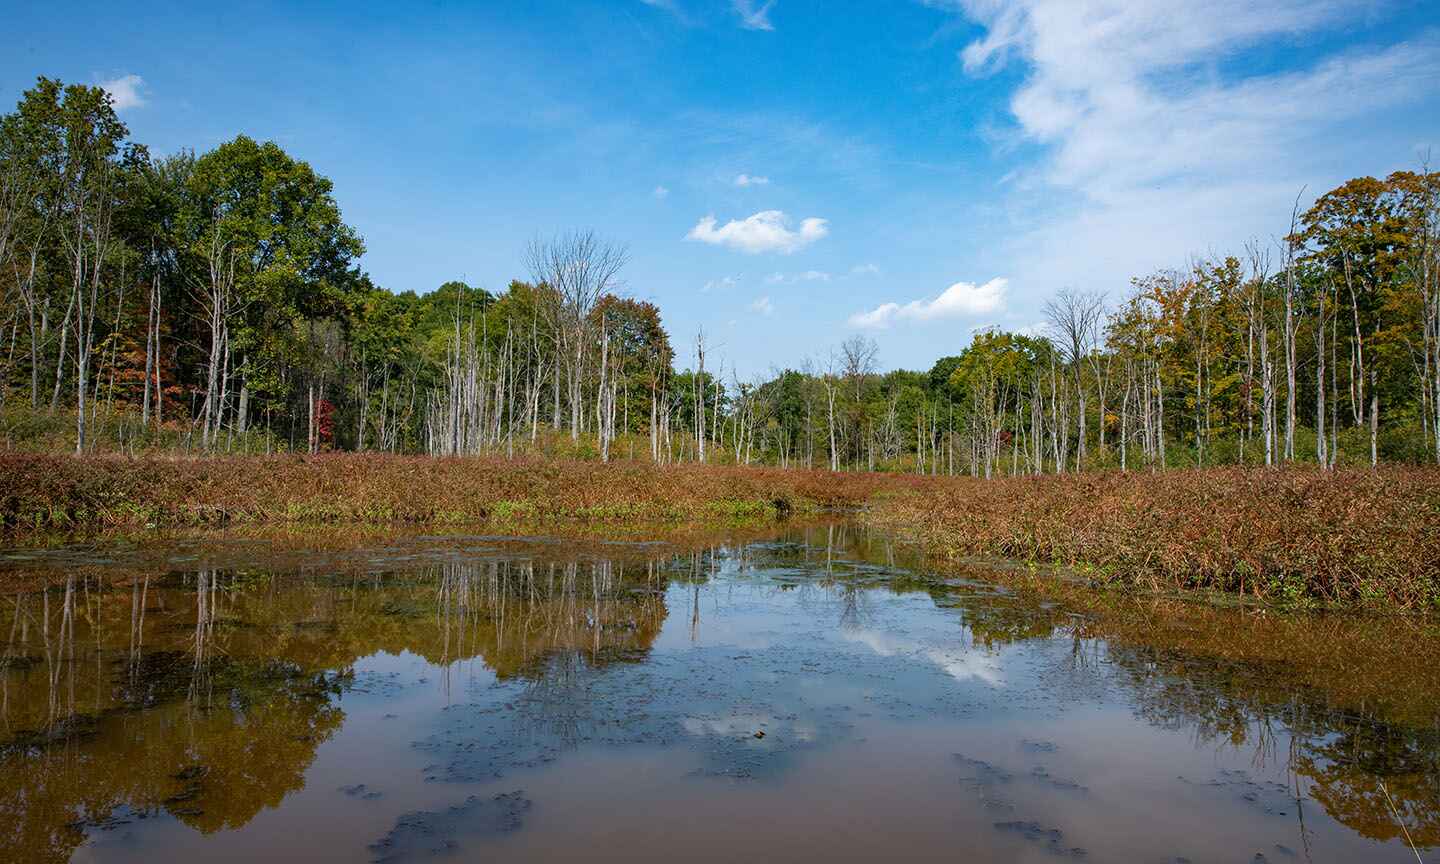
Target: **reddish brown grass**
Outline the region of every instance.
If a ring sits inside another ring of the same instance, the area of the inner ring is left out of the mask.
[[[912,537],[939,556],[986,555],[1083,567],[1102,580],[1159,589],[1208,588],[1254,595],[1270,601],[1438,609],[1440,598],[1440,469],[1398,467],[1325,473],[1308,470],[1227,469],[984,480],[773,469],[529,459],[407,457],[341,454],[316,457],[161,459],[0,455],[0,521],[13,536],[42,530],[234,523],[447,523],[557,519],[608,522],[756,517],[823,508],[866,508],[865,521]]]
[[[1156,588],[1206,588],[1245,593],[1273,601],[1436,609],[1440,596],[1440,469],[1388,467],[1327,473],[1312,470],[1216,469],[1159,473],[1104,473],[949,483],[922,495],[895,496],[881,501],[868,518],[875,523],[910,533],[934,553],[951,556],[982,554],[1093,568],[1098,577]]]
[[[570,460],[477,458],[434,459],[425,457],[340,454],[315,457],[151,458],[0,455],[0,523],[15,531],[54,527],[96,527],[231,522],[477,522],[496,518],[675,519],[703,516],[774,515],[778,511],[861,506],[880,490],[914,487],[915,478],[755,468],[743,469],[688,465],[661,468],[634,462],[608,464]]]

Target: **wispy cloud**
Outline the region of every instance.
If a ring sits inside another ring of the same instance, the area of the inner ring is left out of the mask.
[[[884,329],[899,321],[925,321],[973,316],[993,313],[1003,310],[1008,280],[998,277],[982,284],[957,282],[934,298],[915,300],[902,304],[895,302],[884,303],[867,312],[854,313],[849,319],[850,326],[867,329]]]
[[[740,187],[762,186],[770,184],[770,180],[768,177],[741,173],[734,178],[733,185]]]
[[[701,293],[708,293],[714,290],[725,289],[733,287],[739,283],[741,277],[738,274],[733,276],[725,276],[718,279],[714,279],[707,281],[701,289]]]
[[[657,185],[652,192],[652,196],[657,199],[664,199],[670,194],[670,190],[666,187],[662,185]]]
[[[878,275],[881,271],[880,267],[873,263],[865,263],[853,266],[849,272],[853,276]]]
[[[713,215],[702,218],[686,235],[686,239],[734,249],[749,254],[772,252],[790,254],[823,238],[828,234],[828,220],[816,216],[802,219],[797,230],[789,228],[790,220],[782,211],[769,210],[759,212],[742,220],[732,220],[720,226]]]
[[[771,31],[775,28],[769,19],[770,10],[775,4],[775,0],[769,0],[757,6],[755,0],[732,0],[733,8],[740,18],[742,27],[753,30]]]
[[[831,278],[831,273],[815,270],[808,270],[800,273],[788,274],[776,271],[765,278],[765,283],[774,285],[817,281],[828,282]]]
[[[769,316],[775,311],[770,297],[767,295],[758,298],[750,304],[750,309],[764,316]]]
[[[642,4],[669,14],[682,26],[691,26],[692,22],[677,0],[639,0]]]
[[[137,74],[127,74],[116,78],[100,82],[99,86],[110,96],[113,107],[118,112],[143,106],[147,103],[146,94],[146,86],[142,77]]]
[[[1216,0],[1202,4],[1181,0],[931,0],[930,5],[954,9],[983,26],[985,33],[960,52],[966,71],[979,77],[1016,63],[1026,70],[1008,105],[1017,139],[1043,147],[1039,160],[1009,186],[1032,229],[1012,235],[1015,275],[1022,283],[1093,282],[1123,285],[1126,275],[1181,259],[1199,248],[1223,247],[1274,231],[1300,187],[1341,181],[1337,165],[1359,162],[1361,173],[1387,171],[1408,157],[1413,140],[1364,127],[1368,118],[1392,118],[1399,107],[1432,99],[1440,89],[1440,38],[1433,29],[1389,46],[1343,50],[1279,71],[1242,62],[1248,51],[1283,47],[1301,36],[1344,26],[1374,10],[1370,0]],[[1038,212],[1026,195],[1044,196]]]
[[[1361,3],[1284,0],[1259,4],[1246,0],[1220,0],[1202,5],[1179,0],[1133,0],[1079,3],[1068,0],[1027,0],[1003,6],[966,0],[966,7],[989,31],[961,52],[967,70],[982,75],[1019,54],[1033,71],[1011,100],[1010,108],[1024,135],[1055,147],[1046,178],[1102,199],[1107,195],[1156,183],[1170,185],[1223,173],[1255,172],[1258,161],[1286,157],[1296,136],[1339,117],[1408,97],[1436,82],[1440,69],[1433,37],[1424,42],[1332,57],[1307,70],[1244,77],[1227,82],[1210,71],[1192,68],[1279,35],[1296,34],[1330,24]]]

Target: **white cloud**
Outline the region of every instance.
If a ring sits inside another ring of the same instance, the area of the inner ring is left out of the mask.
[[[663,199],[669,196],[670,190],[666,187],[662,185],[657,185],[652,192],[652,196],[657,199]]]
[[[850,270],[850,275],[854,276],[873,275],[878,275],[881,271],[878,265],[871,263],[866,263],[853,266]]]
[[[1000,656],[972,649],[968,650],[955,643],[927,644],[888,633],[869,629],[841,629],[840,636],[846,641],[866,646],[877,655],[884,657],[908,657],[926,660],[958,682],[977,680],[994,687],[1003,687],[1002,662]]]
[[[1011,111],[1025,136],[1054,147],[1046,178],[1099,199],[1145,186],[1259,173],[1258,165],[1294,158],[1295,139],[1322,124],[1403,99],[1437,80],[1440,67],[1432,45],[1401,45],[1384,51],[1334,56],[1307,70],[1223,80],[1209,64],[1279,34],[1297,34],[1337,20],[1349,4],[1342,2],[1221,0],[1203,5],[1181,0],[1075,2],[1071,0],[1027,0],[998,10],[988,3],[967,2],[967,8],[988,7],[975,15],[990,28],[987,36],[962,51],[967,70],[983,73],[1016,52],[1029,62],[1033,72],[1011,99]]]
[[[772,252],[790,254],[828,235],[828,220],[812,216],[801,221],[797,231],[789,228],[790,220],[781,210],[760,211],[744,220],[732,220],[721,226],[713,215],[701,219],[687,235],[686,239],[727,247],[749,254]]]
[[[827,272],[815,270],[808,270],[801,273],[787,274],[778,271],[771,274],[764,279],[767,284],[791,284],[808,281],[830,281],[831,275]]]
[[[1271,235],[1282,229],[1297,191],[1306,184],[1313,195],[1353,174],[1384,173],[1413,158],[1413,138],[1436,130],[1398,116],[1397,107],[1431,100],[1440,89],[1440,40],[1433,31],[1388,47],[1347,50],[1280,71],[1251,71],[1244,51],[1278,49],[1281,57],[1304,54],[1287,50],[1296,38],[1347,24],[1375,11],[1369,0],[1213,0],[1204,4],[1181,0],[932,0],[931,5],[959,10],[986,29],[960,53],[967,71],[980,76],[1015,62],[1026,71],[1008,103],[1019,139],[1042,146],[1039,164],[1021,171],[1011,189],[1016,220],[1032,227],[1013,234],[1014,274],[1022,284],[1123,285],[1126,276],[1182,260],[1196,250],[1235,248],[1248,237]],[[1370,121],[1390,118],[1389,132]]]
[[[796,742],[809,742],[816,739],[818,731],[812,723],[766,714],[735,712],[727,715],[717,716],[686,716],[680,725],[692,736],[734,738],[752,735],[757,731],[765,731],[769,734],[782,736],[781,740]]]
[[[100,82],[99,86],[110,96],[113,107],[118,112],[146,105],[145,83],[142,77],[136,74],[127,74],[116,78]]]
[[[768,185],[770,181],[768,177],[741,173],[734,178],[733,184],[738,187],[744,187]]]
[[[884,303],[867,312],[856,313],[849,317],[850,326],[869,329],[883,329],[898,321],[925,321],[981,315],[999,311],[1004,308],[1007,279],[998,277],[980,285],[966,282],[957,282],[933,299],[914,300],[904,304],[893,302]]]
[[[708,281],[701,289],[701,293],[707,293],[713,290],[733,287],[738,284],[740,278],[737,274],[736,276],[726,276],[721,278]]]
[[[731,0],[734,11],[740,16],[742,28],[755,30],[772,31],[774,28],[768,17],[771,9],[775,5],[775,0],[768,0],[757,7],[755,0]]]
[[[764,316],[769,316],[775,311],[769,295],[758,298],[750,304],[750,309]]]

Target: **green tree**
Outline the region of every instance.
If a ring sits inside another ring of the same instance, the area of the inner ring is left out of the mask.
[[[316,346],[316,321],[339,316],[346,308],[346,294],[359,285],[350,267],[365,249],[357,233],[342,221],[330,181],[271,142],[259,143],[242,135],[197,159],[188,184],[186,251],[190,266],[192,296],[202,318],[208,341],[201,412],[206,445],[224,422],[232,377],[239,377],[240,393],[235,419],[243,432],[252,393],[265,400],[281,399],[285,366],[306,368]],[[310,387],[307,402],[313,412],[316,401],[313,369],[307,369]]]

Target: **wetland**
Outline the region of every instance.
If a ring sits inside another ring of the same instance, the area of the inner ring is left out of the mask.
[[[363,532],[294,536],[217,533],[8,549],[0,559],[0,622],[6,639],[0,678],[0,845],[14,861],[287,861],[604,860],[1343,861],[1440,861],[1440,700],[1433,624],[1408,618],[1272,611],[1094,590],[991,562],[936,564],[883,530],[827,517],[761,528],[583,537]]]

